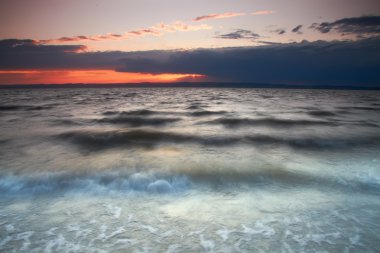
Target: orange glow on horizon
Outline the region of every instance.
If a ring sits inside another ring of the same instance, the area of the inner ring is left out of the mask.
[[[143,73],[121,72],[117,72],[113,70],[0,70],[0,84],[56,84],[79,83],[108,84],[106,83],[122,83],[159,82],[169,82],[192,81],[199,81],[201,80],[206,76],[197,74],[177,74],[169,73],[157,74]]]

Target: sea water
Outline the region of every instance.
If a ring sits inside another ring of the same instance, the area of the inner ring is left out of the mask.
[[[380,252],[380,91],[267,89],[169,88],[58,88],[54,89],[0,89],[0,252]]]

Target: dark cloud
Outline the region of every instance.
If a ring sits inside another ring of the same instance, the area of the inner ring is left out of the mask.
[[[276,44],[268,43],[262,46],[230,48],[185,50],[164,50],[133,52],[76,52],[84,47],[80,45],[42,45],[32,40],[6,40],[0,41],[0,70],[39,69],[113,69],[123,72],[133,72],[157,74],[166,73],[193,73],[206,75],[209,81],[241,82],[326,85],[331,84],[338,85],[375,85],[380,86],[380,37],[353,41],[335,41],[329,42],[323,41],[282,44]]]
[[[234,32],[225,34],[217,35],[216,38],[227,39],[256,39],[260,37],[261,36],[249,30],[239,29],[235,31]]]
[[[21,40],[17,39],[7,39],[3,40],[0,40],[0,54],[11,53],[58,53],[77,52],[85,50],[87,46],[79,45],[45,45],[41,44],[37,41],[28,39]]]
[[[273,31],[270,31],[274,33],[275,33],[279,35],[285,34],[287,32],[283,29],[277,29]]]
[[[292,30],[293,33],[302,34],[301,27],[302,29],[303,25],[299,25],[294,28]]]
[[[97,69],[107,69],[119,67],[118,61],[122,56],[122,52],[85,52],[86,46],[80,45],[46,45],[33,40],[28,40],[8,39],[6,40],[0,40],[0,69],[4,70],[15,69]]]
[[[277,45],[281,45],[283,44],[279,42],[267,41],[259,40],[261,41],[256,41],[259,43],[263,45],[273,45],[271,46]]]
[[[124,59],[125,66],[118,71],[127,71],[153,73],[198,73],[208,76],[210,80],[225,81],[256,82],[270,83],[311,84],[317,85],[324,84],[340,84],[344,85],[355,84],[367,84],[380,85],[380,38],[374,38],[357,41],[337,41],[329,42],[323,41],[282,44],[278,44],[253,47],[228,48],[216,49],[200,49],[189,51],[160,51],[159,55]]]
[[[356,17],[340,19],[333,22],[314,23],[311,28],[316,30],[322,33],[328,33],[333,31],[345,34],[353,34],[361,36],[365,35],[376,36],[380,35],[380,16],[363,16],[361,17]]]

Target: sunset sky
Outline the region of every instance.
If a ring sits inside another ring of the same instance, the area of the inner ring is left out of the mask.
[[[376,0],[198,0],[189,1],[169,0],[93,0],[13,0],[15,1],[0,1],[0,84],[119,83],[195,81],[280,83],[289,84],[380,85],[380,2]]]

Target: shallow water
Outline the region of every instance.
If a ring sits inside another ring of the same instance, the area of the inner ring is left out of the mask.
[[[58,89],[13,89],[0,91],[0,252],[379,252],[380,233],[380,91],[297,90],[277,89],[127,88],[102,88],[96,89],[62,88]]]

